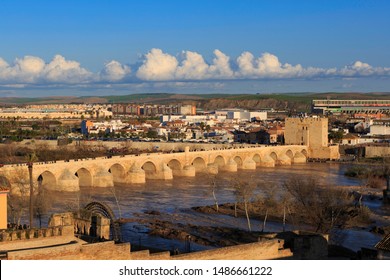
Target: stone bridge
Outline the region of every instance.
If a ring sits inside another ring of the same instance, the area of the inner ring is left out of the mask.
[[[113,187],[114,185],[141,184],[154,179],[170,180],[175,176],[183,176],[192,177],[199,173],[216,174],[220,171],[236,172],[241,169],[254,170],[259,166],[272,167],[279,165],[287,165],[307,162],[308,150],[307,146],[291,145],[285,146],[259,146],[253,147],[217,149],[204,151],[189,151],[188,146],[184,152],[170,153],[155,153],[135,155],[116,156],[99,158],[92,158],[80,160],[60,161],[46,163],[37,161],[33,166],[33,179],[36,186],[43,187],[50,190],[67,191],[78,191],[80,187]],[[0,168],[0,179],[10,185],[12,190],[17,185],[28,186],[29,182],[28,169],[25,163],[17,165],[6,165]]]

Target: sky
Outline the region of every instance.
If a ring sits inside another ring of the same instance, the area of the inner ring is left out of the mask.
[[[117,95],[148,92],[195,93],[269,93],[292,92],[367,92],[390,91],[390,1],[374,0],[279,1],[275,0],[220,0],[110,1],[62,0],[52,1],[36,0],[32,1],[0,0],[0,97],[27,97],[65,95]]]

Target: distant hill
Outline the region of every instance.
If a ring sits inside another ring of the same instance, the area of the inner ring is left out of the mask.
[[[207,110],[226,108],[239,108],[256,110],[267,108],[296,110],[297,111],[309,111],[311,102],[314,99],[390,99],[390,92],[362,93],[339,93],[335,92],[317,93],[308,93],[258,94],[188,94],[166,93],[143,93],[124,95],[102,96],[84,96],[80,97],[70,96],[43,97],[33,98],[0,98],[0,104],[5,105],[50,104],[90,103],[146,103],[163,104],[174,103],[193,104],[200,108]]]

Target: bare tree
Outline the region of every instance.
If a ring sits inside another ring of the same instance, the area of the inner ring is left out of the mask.
[[[42,219],[43,217],[48,211],[51,207],[51,201],[50,197],[44,189],[40,189],[34,199],[34,213],[38,219],[39,221],[39,226],[41,229],[42,225]]]
[[[210,183],[212,190],[212,194],[216,210],[216,212],[219,212],[219,205],[217,200],[216,195],[215,193],[218,186],[217,181],[217,175],[210,175]]]
[[[28,181],[28,177],[27,170],[19,169],[15,169],[12,174],[4,174],[4,177],[8,178],[9,181],[12,182],[12,188],[7,201],[8,206],[10,215],[13,223],[19,226],[21,224],[21,220],[24,215],[24,213],[28,211],[29,203],[29,197],[28,192],[29,194]]]
[[[123,218],[122,217],[121,209],[120,206],[118,198],[115,187],[114,186],[110,188],[109,189],[110,193],[113,195],[117,205],[119,214],[119,219]]]
[[[316,232],[328,233],[336,226],[344,226],[349,218],[348,211],[353,205],[353,200],[347,191],[330,187],[324,188],[320,186],[317,180],[311,177],[306,178],[294,177],[283,183],[283,186],[286,191],[291,197],[291,206],[296,215],[310,225],[314,226]]]
[[[256,205],[260,206],[261,210],[265,212],[263,220],[262,227],[261,231],[264,232],[265,231],[267,219],[270,212],[276,212],[279,204],[278,201],[276,189],[277,189],[275,185],[270,185],[267,183],[261,183],[260,188],[262,193],[257,196]]]
[[[254,182],[245,182],[241,180],[237,180],[233,182],[234,192],[237,201],[243,203],[249,231],[251,231],[251,224],[249,216],[249,208],[251,201],[253,197],[254,189],[255,191],[256,185],[252,183]]]

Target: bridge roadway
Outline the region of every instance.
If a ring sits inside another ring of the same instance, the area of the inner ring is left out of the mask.
[[[200,172],[207,172],[211,174],[216,174],[220,171],[236,172],[241,169],[254,170],[257,166],[273,167],[279,165],[287,165],[306,162],[308,157],[308,146],[287,145],[285,146],[264,146],[218,149],[203,151],[190,151],[187,146],[184,152],[170,153],[158,153],[92,158],[77,160],[49,162],[36,162],[33,166],[33,179],[36,187],[43,187],[50,190],[67,191],[78,191],[80,187],[111,187],[115,185],[124,185],[134,183],[142,184],[149,180],[159,179],[168,180],[176,176],[186,176],[191,177]],[[29,184],[28,168],[25,163],[17,165],[6,165],[0,168],[0,178],[5,184],[9,184],[14,191],[22,186],[26,188]]]

